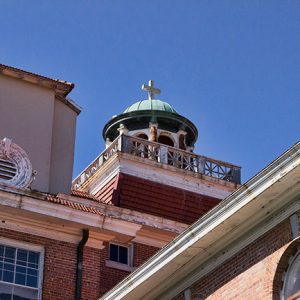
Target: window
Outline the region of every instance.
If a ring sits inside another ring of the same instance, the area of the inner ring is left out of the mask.
[[[106,262],[106,266],[114,268],[121,269],[127,271],[132,271],[132,247],[131,245],[127,246],[112,243],[110,244],[109,245],[109,258]]]
[[[300,300],[300,251],[299,249],[295,256],[290,259],[290,263],[287,271],[285,275],[282,293],[282,297],[280,297],[284,300]]]
[[[129,254],[128,247],[126,247],[119,245],[114,244],[110,244],[109,251],[109,259],[112,261],[118,262],[124,264],[128,264],[129,260]]]
[[[148,140],[148,136],[146,134],[142,133],[140,134],[138,134],[137,137],[145,140]]]
[[[41,295],[41,280],[42,276],[41,272],[42,250],[40,247],[24,245],[17,243],[0,240],[0,300],[31,300],[40,299]]]
[[[174,143],[172,139],[168,136],[164,135],[160,135],[158,139],[158,143],[159,143],[169,146],[174,147]]]

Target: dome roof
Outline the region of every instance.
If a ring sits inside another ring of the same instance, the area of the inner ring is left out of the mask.
[[[154,83],[151,79],[148,84],[149,85],[143,84],[141,89],[148,92],[148,99],[136,102],[130,106],[121,114],[113,116],[111,120],[104,126],[102,134],[105,141],[114,141],[119,136],[121,127],[133,132],[134,131],[145,129],[149,129],[149,123],[157,123],[160,130],[162,130],[173,133],[178,133],[179,130],[183,130],[187,132],[186,139],[186,144],[189,146],[193,146],[197,140],[198,132],[196,127],[193,123],[183,116],[177,113],[175,109],[168,103],[158,99],[154,99],[155,95],[159,95],[161,91],[157,88],[154,88]]]
[[[166,102],[160,100],[152,99],[147,99],[149,100],[145,100],[139,101],[133,104],[127,108],[124,112],[125,113],[132,112],[149,110],[156,111],[162,111],[169,112],[177,114],[176,110],[169,104]]]

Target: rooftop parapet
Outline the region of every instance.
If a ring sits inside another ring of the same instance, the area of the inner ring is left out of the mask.
[[[232,164],[178,149],[158,143],[149,141],[139,138],[123,135],[121,135],[106,149],[78,176],[73,180],[73,189],[77,189],[108,161],[113,156],[118,152],[126,153],[134,156],[139,157],[174,167],[178,169],[182,169],[191,172],[238,184],[241,184],[241,167]]]

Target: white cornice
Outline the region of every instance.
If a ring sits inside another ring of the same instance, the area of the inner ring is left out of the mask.
[[[235,239],[235,250],[228,250],[228,258],[254,240],[281,222],[286,215],[293,213],[300,208],[297,198],[300,194],[299,186],[300,176],[300,142],[291,148],[227,198],[201,218],[154,256],[145,264],[126,278],[100,299],[152,299],[156,298],[165,299],[170,299],[200,277],[192,277],[191,272],[197,268],[203,269],[211,257],[216,256],[226,245],[230,245]],[[245,238],[250,231],[261,222],[265,222],[269,226],[264,226],[261,230],[255,231],[251,238]],[[288,203],[292,208],[286,213],[278,213],[284,210]],[[197,255],[199,265],[194,264],[193,260]],[[281,217],[273,218],[276,213]],[[192,279],[188,282],[190,274]],[[174,285],[176,289],[172,292]]]
[[[149,228],[152,233],[144,243],[156,247],[163,244],[157,242],[162,242],[162,237],[165,237],[165,244],[177,234],[181,233],[187,226],[186,224],[126,209],[93,202],[87,199],[82,199],[73,196],[61,194],[62,199],[76,203],[80,203],[87,206],[96,208],[102,215],[95,214],[75,209],[47,201],[44,194],[32,192],[32,198],[29,191],[12,188],[6,188],[1,185],[0,194],[0,207],[1,205],[0,217],[4,222],[0,223],[0,227],[30,233],[36,235],[77,243],[81,238],[81,232],[82,228],[89,228],[91,232],[89,243],[92,247],[102,248],[100,241],[107,241],[114,240],[126,243],[136,238],[136,242],[141,242],[144,236],[145,229]]]
[[[225,198],[237,188],[236,184],[222,180],[180,169],[153,161],[130,155],[122,152],[118,152],[107,162],[92,175],[79,189],[80,191],[88,192],[94,195],[113,178],[119,173],[122,173],[140,178],[162,184],[193,192],[199,194],[221,199]]]

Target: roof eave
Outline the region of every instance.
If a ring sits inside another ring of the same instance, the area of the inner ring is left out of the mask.
[[[176,113],[157,110],[142,110],[140,111],[136,111],[123,113],[113,118],[107,122],[103,129],[102,134],[104,141],[106,137],[106,136],[111,129],[113,128],[116,123],[118,123],[135,118],[147,117],[151,118],[156,117],[164,117],[176,120],[176,121],[185,123],[191,130],[193,133],[195,137],[195,141],[197,140],[198,136],[198,132],[197,127],[194,125],[195,124],[183,116]]]
[[[81,112],[81,108],[74,102],[67,98],[67,95],[72,91],[76,84],[70,82],[54,79],[37,74],[2,64],[0,64],[0,74],[2,74],[13,78],[22,80],[26,82],[34,84],[54,90],[57,98],[61,100],[66,104],[78,114]]]
[[[300,141],[286,152],[224,200],[217,206],[201,218],[149,260],[140,268],[126,278],[100,299],[136,299],[140,298],[147,299],[159,297],[161,299],[172,298],[185,287],[183,282],[179,285],[167,296],[164,294],[169,287],[174,284],[174,272],[178,277],[182,270],[186,270],[185,279],[188,272],[191,272],[189,263],[195,258],[195,250],[198,254],[202,251],[203,259],[208,259],[208,253],[202,249],[209,249],[209,241],[218,239],[224,241],[224,232],[233,231],[232,228],[231,220],[237,220],[241,223],[249,218],[244,209],[247,205],[252,207],[252,213],[259,215],[262,211],[262,206],[265,202],[270,201],[266,195],[267,190],[271,194],[277,187],[277,185],[286,191],[290,191],[289,196],[293,196],[291,193],[293,190],[291,186],[295,187],[300,178]],[[287,204],[284,200],[273,203],[272,210],[274,212]],[[246,226],[241,229],[246,233],[250,229]],[[269,211],[263,218],[271,217]],[[296,193],[299,193],[299,185],[297,185]],[[210,251],[217,251],[217,249],[210,249]],[[158,272],[161,272],[161,276],[157,276]],[[252,220],[257,222],[261,220]],[[164,281],[164,285],[160,284]]]

